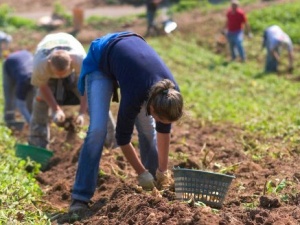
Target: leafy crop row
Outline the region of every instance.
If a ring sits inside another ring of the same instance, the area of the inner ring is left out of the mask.
[[[284,31],[288,33],[294,43],[300,44],[299,22],[300,14],[300,2],[294,2],[292,3],[287,3],[278,5],[278,4],[261,9],[250,12],[248,17],[253,31],[258,33],[259,31],[262,35],[263,30],[269,26],[273,25],[277,25],[281,27]]]

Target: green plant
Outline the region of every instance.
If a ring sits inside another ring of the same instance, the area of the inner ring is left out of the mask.
[[[264,194],[267,193],[271,194],[272,193],[276,194],[280,192],[287,186],[287,182],[286,179],[282,179],[278,184],[275,183],[271,180],[267,181],[265,185],[264,192]]]
[[[0,140],[1,144],[0,149],[0,171],[1,169],[0,178],[1,181],[0,186],[0,209],[1,207],[0,220],[0,224],[50,224],[50,223],[47,217],[40,209],[40,199],[43,193],[42,192],[34,177],[39,172],[38,165],[29,161],[19,159],[14,156],[14,149],[15,141],[11,136],[11,132],[7,127],[0,126]],[[27,172],[26,169],[29,165],[31,168],[30,172]]]
[[[20,17],[16,16],[12,16],[7,19],[7,23],[16,28],[19,28],[24,27],[30,29],[37,29],[37,26],[35,21],[33,20]]]
[[[53,11],[53,15],[54,15],[65,20],[66,22],[66,26],[67,26],[71,25],[72,21],[72,15],[68,13],[67,12],[65,8],[60,2],[61,1],[57,0],[54,3],[53,7],[54,7]]]
[[[10,8],[8,4],[1,4],[0,9],[0,27],[4,27],[8,25],[8,20],[12,11],[11,6]]]

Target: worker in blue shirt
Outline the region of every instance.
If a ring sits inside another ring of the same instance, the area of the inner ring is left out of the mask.
[[[30,121],[31,111],[32,100],[33,102],[34,89],[30,82],[32,74],[33,62],[33,54],[26,50],[22,50],[11,53],[6,59],[3,64],[3,83],[4,101],[5,99],[4,108],[4,121],[8,124],[15,121],[15,109],[17,108],[21,113],[27,123],[31,122]]]
[[[90,124],[80,153],[77,172],[72,192],[72,202],[68,212],[86,209],[96,187],[100,160],[106,133],[106,122],[108,118],[111,98],[118,100],[116,86],[120,88],[121,99],[117,118],[116,133],[117,142],[126,158],[137,173],[138,184],[147,190],[151,190],[155,185],[160,189],[166,188],[170,185],[171,179],[168,169],[168,158],[170,138],[171,123],[180,119],[183,113],[183,99],[180,93],[179,88],[172,74],[160,57],[139,35],[129,32],[121,32],[108,34],[93,41],[90,46],[87,56],[83,62],[78,87],[81,94],[87,93],[90,116]],[[139,158],[131,142],[134,126],[137,127],[141,160]]]

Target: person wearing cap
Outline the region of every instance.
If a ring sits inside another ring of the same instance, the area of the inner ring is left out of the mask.
[[[87,111],[87,102],[86,95],[81,96],[77,88],[77,84],[82,65],[83,60],[86,56],[85,50],[79,41],[69,34],[61,32],[46,35],[37,46],[33,61],[33,71],[31,79],[31,84],[38,88],[33,101],[33,106],[32,115],[30,123],[30,132],[28,144],[44,148],[48,147],[50,136],[48,122],[48,110],[51,109],[52,115],[52,121],[58,124],[63,124],[66,119],[66,115],[63,109],[63,106],[79,106],[79,111],[74,117],[74,123],[79,127],[84,126],[84,116]],[[110,121],[110,133],[111,145],[113,145],[114,139],[114,121]]]
[[[242,62],[244,62],[246,59],[245,51],[243,46],[244,26],[250,39],[252,36],[245,12],[239,7],[239,1],[237,0],[231,0],[231,8],[227,10],[226,16],[225,33],[226,33],[230,48],[231,55],[231,59],[233,62],[236,58],[236,51],[238,51],[238,53]]]
[[[3,82],[4,104],[4,120],[7,125],[12,124],[15,120],[15,109],[17,108],[21,113],[28,125],[30,121],[32,101],[34,94],[34,87],[29,83],[32,75],[33,61],[33,54],[26,50],[21,50],[12,53],[8,55],[2,66],[3,72]]]
[[[4,51],[8,51],[9,45],[12,41],[12,36],[2,31],[0,31],[0,58],[6,57],[9,54],[3,54],[6,52]]]
[[[100,162],[106,130],[105,122],[108,117],[111,99],[114,92],[115,82],[119,85],[121,97],[117,120],[116,133],[117,142],[126,158],[136,172],[139,186],[147,190],[152,190],[156,184],[158,189],[167,189],[171,183],[171,177],[168,168],[168,158],[170,139],[171,124],[181,118],[183,111],[183,99],[178,86],[171,72],[153,48],[138,34],[130,32],[119,32],[108,34],[91,42],[87,56],[84,60],[78,86],[82,95],[87,94],[90,113],[90,125],[80,153],[78,167],[72,192],[72,202],[68,212],[80,211],[88,208],[88,204],[96,189]],[[139,149],[139,154],[131,142],[134,126],[136,127],[138,133]]]
[[[291,40],[288,34],[285,33],[280,27],[276,25],[272,25],[264,30],[263,41],[262,47],[267,49],[267,52],[265,66],[265,72],[278,72],[278,65],[280,61],[280,48],[284,47],[285,48],[287,49],[288,54],[288,58],[289,64],[288,71],[291,72],[293,71],[293,45]]]

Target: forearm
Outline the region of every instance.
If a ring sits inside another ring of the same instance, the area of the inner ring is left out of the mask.
[[[250,27],[248,23],[245,23],[246,32],[249,33],[251,33],[251,31]]]
[[[128,161],[134,169],[138,175],[142,174],[146,170],[139,159],[139,158],[134,148],[130,142],[129,144],[120,146],[121,149],[124,155]]]
[[[82,95],[80,98],[80,105],[79,114],[85,114],[87,111],[87,98],[86,91],[83,97]]]
[[[278,61],[280,60],[280,57],[278,53],[274,50],[271,51],[273,52],[271,52],[274,58]]]
[[[158,155],[158,162],[159,164],[158,169],[162,172],[166,171],[168,168],[169,147],[170,143],[170,134],[168,133],[157,133],[157,137]]]
[[[289,59],[289,66],[292,67],[293,67],[293,61],[294,61],[293,57],[293,53],[291,52],[288,53]]]
[[[41,92],[41,93],[43,96],[43,98],[51,109],[52,109],[53,112],[57,111],[59,108],[60,110],[60,108],[55,99],[51,90],[47,84],[43,85],[42,84],[39,88]]]

